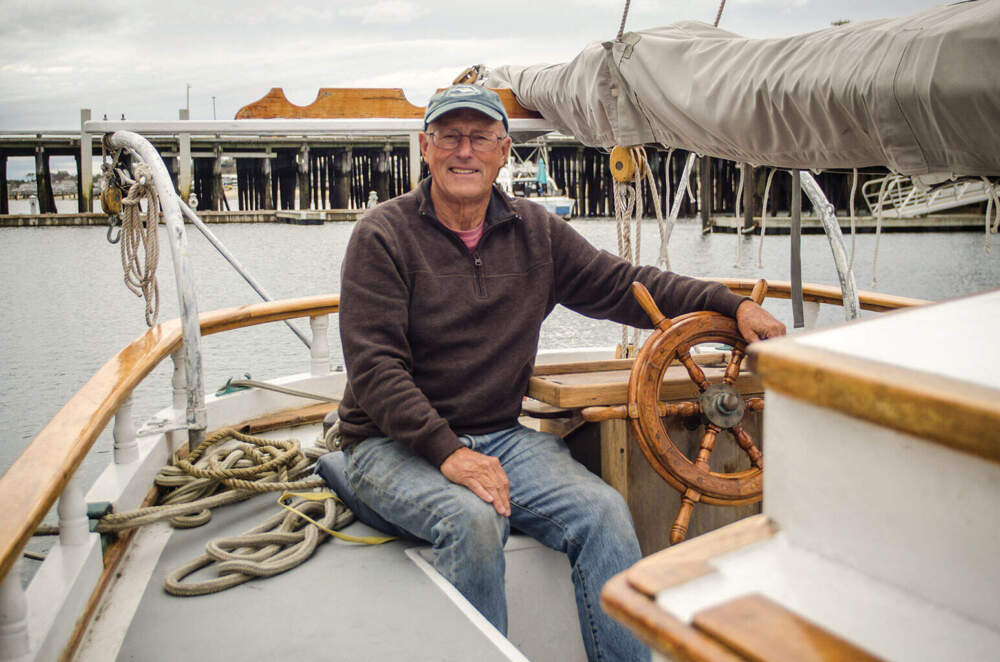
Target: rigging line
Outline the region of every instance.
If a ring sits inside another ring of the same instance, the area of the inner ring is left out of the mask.
[[[655,183],[655,177],[651,171],[647,171],[647,180],[650,187],[660,235],[660,252],[657,265],[661,268],[669,270],[669,249],[668,245],[669,235],[667,228],[667,222],[663,215],[661,201]],[[670,201],[670,170],[673,148],[670,148],[667,153],[665,169],[665,200]]]
[[[726,2],[726,0],[721,0],[714,23],[714,27],[718,27]]]
[[[892,190],[897,187],[901,178],[897,176],[893,177],[888,177],[883,181],[878,200],[876,220],[876,232],[872,264],[872,278],[871,282],[873,287],[877,287],[877,262],[884,210],[884,206],[891,197]]]
[[[856,229],[855,206],[855,197],[858,179],[858,170],[854,167],[853,172],[849,211],[850,209],[851,233],[852,238],[849,268],[853,270],[856,244]]]
[[[767,212],[770,188],[776,169],[772,168],[768,175],[763,196],[763,203],[761,223],[761,233],[758,251],[758,267],[762,268],[764,266],[762,258],[762,254],[766,228]]]
[[[736,194],[734,225],[736,229],[737,244],[736,259],[732,267],[738,267],[742,257],[743,219],[741,205],[745,183],[745,179],[746,169],[741,166],[739,182]]]
[[[626,21],[630,6],[630,0],[626,0],[622,17],[616,40],[620,40],[622,38]]]
[[[985,244],[984,249],[987,254],[991,253],[992,249],[991,242],[991,232],[996,232],[1000,223],[1000,200],[998,197],[996,188],[987,177],[980,177],[984,183],[985,190],[988,195],[988,199],[985,217]],[[995,214],[996,220],[991,226],[991,214]]]

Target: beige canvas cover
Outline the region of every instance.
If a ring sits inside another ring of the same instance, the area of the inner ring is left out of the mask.
[[[930,9],[909,17],[844,25],[789,38],[751,39],[695,21],[628,33],[615,42],[591,44],[570,63],[522,67],[507,65],[491,69],[486,86],[512,88],[518,100],[585,144],[606,147],[654,143],[741,162],[790,168],[838,168],[883,165],[903,174],[1000,175],[1000,0],[978,0]]]

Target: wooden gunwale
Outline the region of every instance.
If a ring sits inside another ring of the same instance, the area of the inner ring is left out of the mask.
[[[859,290],[860,307],[865,310],[884,312],[897,309],[924,305],[931,302],[926,300]],[[843,297],[839,287],[814,284],[803,284],[803,300],[834,305],[842,305]],[[757,280],[750,279],[704,278],[708,280],[723,283],[736,294],[749,296]],[[767,298],[791,299],[791,285],[789,281],[768,280]]]
[[[5,578],[35,530],[62,492],[93,444],[130,393],[162,361],[182,345],[180,321],[175,319],[159,324],[138,337],[108,361],[73,395],[0,478],[0,533],[0,579]],[[335,295],[319,295],[236,307],[207,312],[200,315],[201,333],[206,335],[283,320],[332,314],[339,311],[339,297]]]

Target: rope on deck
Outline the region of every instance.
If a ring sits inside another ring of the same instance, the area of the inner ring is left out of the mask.
[[[319,476],[307,476],[315,459],[302,452],[297,439],[275,440],[247,435],[227,427],[206,438],[189,456],[161,469],[154,480],[158,486],[173,489],[158,505],[107,515],[97,524],[97,531],[103,533],[119,531],[166,519],[176,528],[189,528],[202,525],[210,520],[212,508],[244,500],[264,492],[309,489],[326,485]]]
[[[299,498],[290,505],[295,511],[277,513],[242,535],[211,541],[206,547],[206,553],[181,566],[168,574],[164,581],[164,588],[170,594],[184,597],[208,594],[228,589],[257,577],[269,577],[286,571],[299,565],[310,557],[319,543],[327,539],[328,534],[301,515],[311,515],[319,518],[318,524],[327,529],[340,529],[352,522],[354,518],[350,510],[336,499],[330,498],[320,502]],[[197,582],[183,582],[186,577],[215,563],[218,577]]]

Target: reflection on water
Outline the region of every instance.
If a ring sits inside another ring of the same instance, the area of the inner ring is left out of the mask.
[[[0,349],[0,421],[6,436],[0,446],[0,469],[5,469],[36,433],[106,360],[143,331],[143,302],[124,289],[118,247],[107,244],[103,227],[0,229],[0,331],[4,340]],[[339,291],[339,262],[354,224],[332,223],[320,226],[269,224],[214,225],[212,229],[276,299]],[[1000,286],[1000,251],[985,255],[982,235],[971,233],[890,234],[882,238],[878,262],[879,291],[934,300]],[[682,221],[672,235],[670,253],[673,269],[690,275],[788,279],[788,237],[770,237],[764,242],[764,268],[757,267],[758,237],[738,239],[728,234],[702,235],[696,221]],[[256,379],[309,370],[309,352],[282,323],[205,337],[204,342],[206,388],[213,392],[230,377],[249,373]],[[200,235],[188,226],[199,308],[203,311],[256,301],[257,297]],[[542,348],[612,345],[620,339],[620,327],[557,308],[542,328]],[[803,236],[803,278],[807,281],[836,285],[838,281],[825,236]],[[135,416],[140,421],[170,401],[170,361],[156,369],[135,394]],[[162,320],[178,314],[166,234],[161,231],[160,287]],[[616,253],[616,228],[612,219],[572,220],[573,226],[598,246]],[[856,270],[858,289],[870,289],[874,235],[858,236]],[[111,454],[110,430],[103,435],[83,467],[88,483]],[[643,222],[641,252],[643,263],[655,263],[659,251],[656,221]],[[343,363],[336,323],[331,324],[330,340],[334,366]],[[790,304],[776,301],[766,305],[791,327]],[[839,309],[825,306],[820,322],[835,323],[841,320]],[[736,264],[736,241],[742,241],[742,256]],[[308,334],[308,324],[297,322]]]

